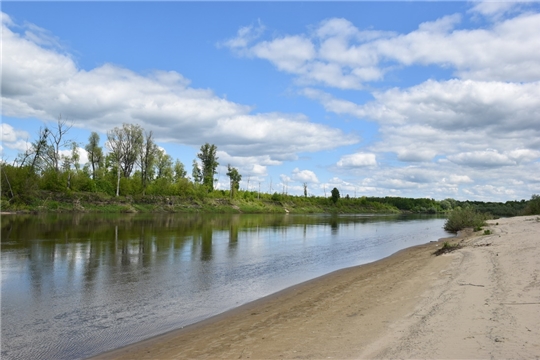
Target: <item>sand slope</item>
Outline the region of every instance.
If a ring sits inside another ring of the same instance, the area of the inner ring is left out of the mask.
[[[104,354],[97,358],[140,359],[232,358],[268,359],[299,358],[309,359],[338,358],[540,358],[540,223],[535,216],[490,221],[491,236],[474,234],[461,240],[464,247],[449,254],[438,256],[431,255],[442,243],[432,243],[408,249],[375,263],[339,271],[294,287],[195,325]]]
[[[371,358],[505,358],[540,358],[540,222],[537,217],[520,217],[508,219],[500,219],[489,222],[492,235],[475,236],[464,240],[465,247],[449,255],[454,258],[452,264],[444,271],[445,277],[440,279],[425,293],[413,312],[394,324],[387,334],[362,352],[360,357]]]

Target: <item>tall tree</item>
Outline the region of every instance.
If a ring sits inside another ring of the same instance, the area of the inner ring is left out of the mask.
[[[141,182],[143,190],[143,194],[145,194],[147,186],[149,182],[153,177],[154,173],[153,169],[157,154],[159,150],[153,139],[153,131],[148,131],[150,132],[145,132],[139,153],[139,164],[141,171]]]
[[[235,194],[239,189],[239,184],[241,180],[242,176],[239,173],[237,169],[230,166],[230,163],[228,166],[228,171],[226,175],[230,178],[230,188],[231,198],[233,198]]]
[[[67,123],[60,115],[57,121],[56,128],[52,130],[49,128],[48,141],[48,147],[44,157],[45,162],[47,163],[49,167],[59,172],[61,165],[62,158],[60,152],[61,149],[69,146],[72,144],[72,140],[66,139],[67,132],[71,129],[72,125]]]
[[[157,149],[156,156],[156,179],[166,179],[172,182],[173,180],[173,175],[172,160],[171,156],[167,154],[162,149]]]
[[[202,145],[200,151],[196,156],[202,161],[202,178],[203,184],[208,187],[209,191],[213,191],[214,187],[214,175],[215,177],[217,166],[220,164],[217,162],[218,158],[216,155],[217,149],[216,145],[211,144],[207,143]]]
[[[119,195],[120,178],[123,173],[124,178],[129,178],[138,158],[140,150],[142,146],[143,138],[143,130],[139,125],[131,124],[123,124],[122,128],[117,127],[107,132],[108,141],[107,144],[111,152],[112,157],[117,165],[117,187],[116,196]]]
[[[186,177],[187,173],[184,167],[184,165],[180,160],[176,159],[174,166],[174,181],[177,182]]]
[[[96,178],[96,170],[102,166],[104,160],[102,148],[99,146],[100,136],[96,132],[92,132],[89,138],[88,143],[85,148],[88,154],[88,159],[90,163],[92,170],[92,179],[95,180]]]

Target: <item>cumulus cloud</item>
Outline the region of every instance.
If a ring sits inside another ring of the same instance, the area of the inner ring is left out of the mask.
[[[28,141],[29,135],[26,131],[16,130],[10,125],[6,123],[0,123],[1,131],[1,137],[0,141],[3,147],[5,147],[23,152],[29,148],[30,144]]]
[[[304,182],[309,183],[318,183],[319,181],[317,177],[313,171],[309,170],[300,170],[299,168],[295,168],[292,173],[292,180],[304,183]]]
[[[540,130],[538,117],[540,105],[535,99],[540,98],[540,82],[518,83],[489,82],[453,79],[446,81],[438,81],[430,80],[407,89],[396,88],[374,94],[375,100],[366,104],[356,104],[350,101],[337,99],[327,93],[311,89],[304,90],[304,94],[321,102],[326,110],[340,114],[348,114],[364,120],[376,121],[380,126],[382,140],[372,145],[370,149],[377,152],[395,152],[399,160],[407,162],[431,162],[438,156],[454,156],[450,158],[457,163],[481,166],[481,164],[516,164],[522,161],[532,161],[538,158],[537,152],[533,151],[539,146]],[[463,155],[465,153],[483,151],[487,148],[493,148],[503,153],[517,151],[514,156],[504,155],[504,159],[486,156],[485,163],[478,157],[478,153]],[[478,161],[471,161],[474,156]]]
[[[192,88],[182,75],[173,71],[158,71],[144,76],[125,68],[108,63],[90,70],[80,70],[69,55],[44,46],[42,41],[12,31],[13,24],[9,16],[2,14],[3,75],[2,84],[2,115],[16,117],[36,117],[50,122],[60,114],[75,125],[99,132],[125,123],[136,123],[154,132],[156,140],[196,146],[209,141],[232,156],[257,156],[268,155],[273,161],[294,160],[299,152],[311,152],[357,143],[358,139],[355,135],[347,134],[336,128],[311,122],[303,114],[253,113],[251,108],[219,97],[209,90]],[[295,66],[297,55],[282,58],[284,66]],[[247,42],[258,31],[249,29],[242,32]],[[278,43],[268,45],[270,50]],[[260,49],[262,55],[264,50],[261,44]]]
[[[353,154],[343,155],[337,163],[337,167],[352,168],[356,168],[360,167],[373,166],[377,165],[376,158],[375,154],[369,153],[357,153]]]
[[[536,35],[540,32],[540,14],[525,13],[515,17],[495,22],[491,27],[479,29],[455,29],[461,21],[461,15],[455,14],[420,24],[417,29],[406,34],[378,31],[362,31],[349,21],[341,18],[333,18],[322,21],[311,34],[295,34],[249,44],[239,35],[228,47],[237,50],[240,43],[244,55],[268,60],[280,70],[297,75],[301,84],[314,83],[344,89],[361,89],[364,83],[380,80],[396,64],[401,66],[422,65],[435,65],[453,68],[457,77],[485,81],[529,81],[540,80],[540,41]],[[472,9],[484,13],[503,13],[514,6],[480,2]]]
[[[522,162],[529,162],[534,160],[540,158],[540,151],[538,151],[527,149],[521,149],[515,150],[505,153],[500,153],[496,150],[491,149],[482,151],[467,152],[449,156],[448,159],[456,164],[475,167],[485,167],[489,168],[491,167],[512,166],[520,164]]]

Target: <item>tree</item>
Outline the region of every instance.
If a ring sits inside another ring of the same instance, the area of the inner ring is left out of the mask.
[[[119,194],[120,178],[122,173],[125,178],[129,178],[139,155],[143,140],[143,132],[140,126],[133,124],[123,124],[122,128],[115,127],[114,129],[107,132],[108,141],[107,145],[111,151],[111,155],[117,166],[117,185],[116,196],[120,195]]]
[[[179,182],[180,180],[185,178],[187,174],[186,169],[185,171],[184,165],[181,161],[177,159],[175,162],[174,167],[174,180],[175,182]]]
[[[173,178],[172,158],[161,149],[157,149],[156,156],[156,179],[166,179],[172,182]]]
[[[31,147],[25,151],[25,153],[20,156],[18,161],[21,168],[27,166],[29,170],[30,174],[44,170],[42,166],[43,162],[44,154],[46,153],[48,145],[47,141],[50,133],[49,129],[46,126],[44,129],[40,128],[38,138],[36,141],[32,143]]]
[[[70,129],[71,129],[72,125],[67,125],[65,120],[62,119],[61,114],[57,121],[56,129],[52,132],[49,128],[48,135],[48,145],[47,150],[44,154],[44,159],[48,166],[52,168],[57,172],[59,172],[62,159],[60,153],[60,149],[68,146],[72,144],[72,141],[65,139],[65,136]]]
[[[303,183],[304,193],[304,197],[307,197],[308,194],[307,189],[307,183],[305,182]]]
[[[193,168],[192,172],[193,182],[196,184],[200,184],[202,181],[202,174],[198,164],[196,160],[194,158],[193,163]]]
[[[101,168],[104,160],[102,148],[99,146],[100,136],[96,132],[92,132],[89,138],[88,143],[85,147],[88,154],[88,158],[90,165],[92,169],[92,179],[95,180],[96,178],[96,169]]]
[[[159,150],[153,139],[153,132],[151,131],[149,132],[145,132],[141,145],[141,148],[139,152],[139,162],[141,178],[141,183],[143,191],[143,195],[145,194],[148,183],[153,177],[154,174],[153,169],[157,154]]]
[[[334,187],[331,192],[331,197],[334,204],[336,204],[340,197],[340,195],[339,190],[335,187]]]
[[[207,186],[209,191],[213,191],[214,187],[214,175],[215,177],[217,166],[220,164],[217,162],[218,158],[216,155],[217,149],[216,145],[211,144],[207,143],[202,145],[200,151],[196,156],[202,161],[202,181],[205,186]]]
[[[230,163],[228,166],[228,171],[226,175],[230,178],[230,186],[231,198],[233,198],[235,193],[239,190],[239,181],[240,183],[242,177],[239,173],[237,169],[230,166]]]

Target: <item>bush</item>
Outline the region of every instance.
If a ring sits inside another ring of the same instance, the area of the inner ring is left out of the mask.
[[[457,232],[465,228],[473,228],[478,229],[485,225],[485,221],[491,217],[488,214],[480,213],[469,207],[461,208],[457,207],[450,213],[448,218],[445,223],[444,228],[446,231],[453,232]]]
[[[534,194],[528,202],[524,212],[525,215],[540,215],[540,195],[538,195]]]

